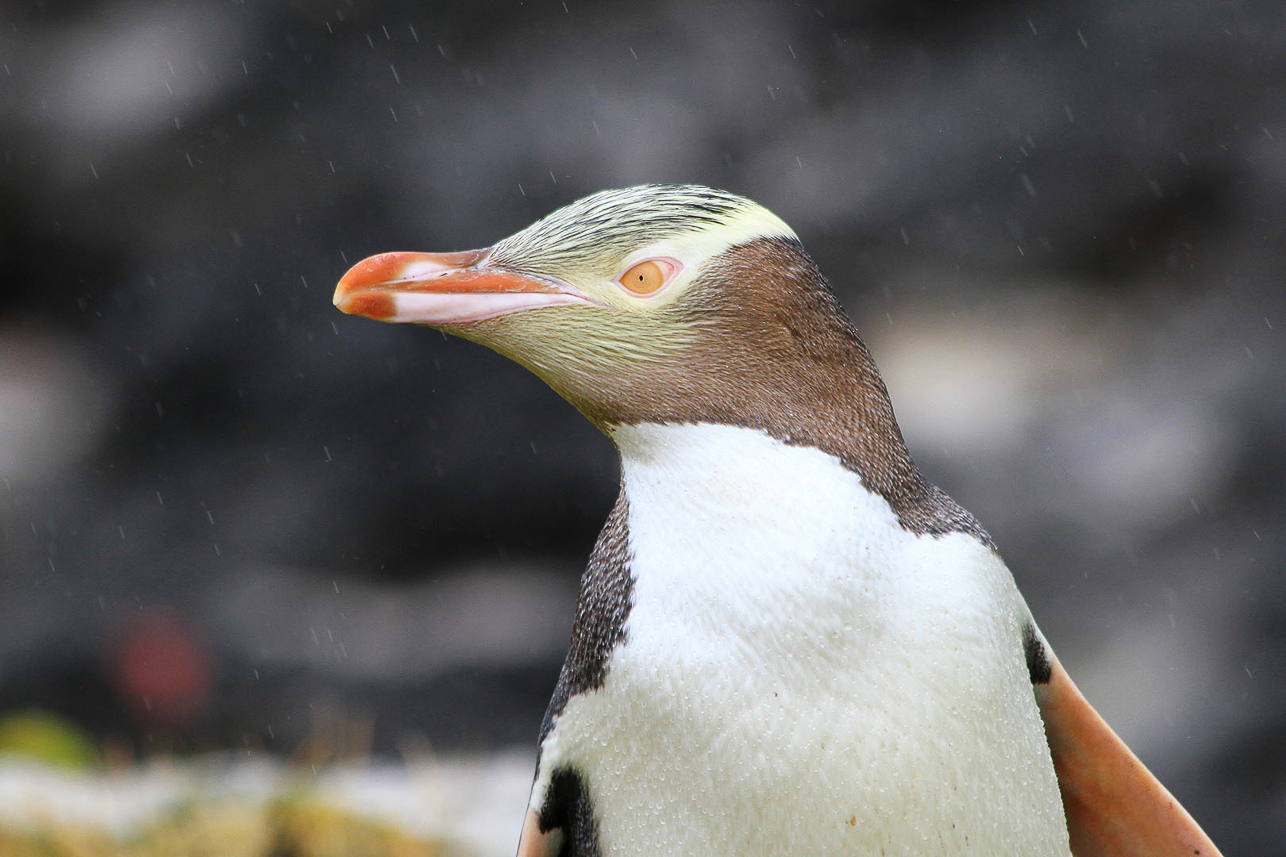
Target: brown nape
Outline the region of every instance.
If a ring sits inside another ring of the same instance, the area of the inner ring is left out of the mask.
[[[796,240],[764,237],[733,248],[712,262],[701,281],[691,285],[691,317],[701,325],[694,343],[674,362],[647,364],[647,371],[613,379],[611,399],[594,403],[573,401],[598,425],[645,423],[720,423],[759,429],[788,444],[815,447],[834,456],[889,502],[904,528],[921,534],[972,533],[994,550],[994,543],[973,517],[941,491],[923,480],[905,445],[884,384],[872,358],[813,261]]]

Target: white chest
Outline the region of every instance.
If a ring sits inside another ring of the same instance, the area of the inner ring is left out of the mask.
[[[970,536],[921,537],[903,530],[888,505],[824,452],[782,444],[759,432],[729,426],[647,426],[619,429],[635,588],[624,644],[613,653],[602,688],[570,699],[545,750],[544,765],[572,764],[588,784],[604,854],[1068,854],[1058,790],[1022,657],[1021,632],[1027,612],[1001,560]]]

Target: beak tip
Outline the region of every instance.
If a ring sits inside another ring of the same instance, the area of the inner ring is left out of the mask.
[[[380,321],[393,315],[393,298],[391,294],[374,290],[388,280],[397,277],[398,259],[390,259],[401,254],[386,253],[364,259],[351,267],[341,278],[337,284],[333,297],[333,305],[344,314],[366,316]]]

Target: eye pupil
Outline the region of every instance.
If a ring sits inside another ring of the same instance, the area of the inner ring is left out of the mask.
[[[659,290],[666,285],[675,269],[673,264],[665,260],[648,259],[632,267],[621,276],[618,282],[630,292],[637,295],[649,295]]]

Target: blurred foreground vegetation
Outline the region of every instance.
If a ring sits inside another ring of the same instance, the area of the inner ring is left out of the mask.
[[[73,829],[65,824],[37,823],[24,831],[0,826],[0,853],[8,857],[452,857],[459,852],[440,844],[413,838],[387,825],[364,819],[351,813],[299,799],[282,799],[261,807],[239,802],[216,801],[208,805],[193,801],[122,842],[102,832]]]
[[[465,853],[462,848],[414,836],[385,821],[377,821],[319,799],[305,786],[288,787],[284,794],[262,800],[195,787],[127,833],[105,831],[98,823],[74,821],[74,806],[85,805],[85,796],[77,794],[78,777],[94,777],[107,769],[130,770],[135,764],[128,759],[105,762],[104,755],[73,722],[46,712],[30,711],[0,716],[0,759],[32,766],[20,789],[6,791],[6,799],[15,803],[0,820],[0,857],[456,857]],[[310,758],[323,765],[333,753],[316,751],[316,741]],[[55,775],[61,784],[51,796],[45,774]],[[171,760],[176,768],[184,768],[183,761]],[[334,748],[334,739],[321,742]]]

